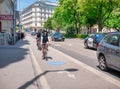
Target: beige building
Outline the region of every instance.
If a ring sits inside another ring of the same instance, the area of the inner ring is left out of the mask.
[[[13,15],[13,1],[11,0],[5,0],[1,3],[0,4],[0,15]],[[14,27],[13,26],[13,20],[9,19],[2,19],[1,21],[0,19],[1,25],[1,31],[4,32],[10,32],[10,28]],[[7,16],[6,18],[8,18]]]
[[[12,32],[11,28],[13,28],[13,0],[0,0],[0,44],[6,44],[7,43],[9,39],[9,35],[11,35],[11,30]]]
[[[40,0],[38,1],[37,1],[33,4],[23,10],[20,16],[21,20],[21,25],[25,27],[26,28],[43,28],[43,26],[46,20],[50,17],[52,17],[52,16],[54,12],[55,7],[58,6],[58,3],[46,1],[47,0]]]

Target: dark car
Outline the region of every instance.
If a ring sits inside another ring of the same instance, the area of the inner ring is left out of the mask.
[[[53,34],[52,37],[52,41],[64,41],[65,39],[65,38],[62,33],[58,32],[57,32]]]
[[[108,70],[106,69],[110,68],[120,71],[120,32],[113,32],[115,33],[110,33],[101,41],[97,50],[97,56],[99,64],[99,68],[102,70]]]
[[[97,34],[93,34],[89,36],[84,39],[84,44],[85,48],[92,48],[97,49],[98,45],[103,38],[105,37],[106,33],[95,33]]]

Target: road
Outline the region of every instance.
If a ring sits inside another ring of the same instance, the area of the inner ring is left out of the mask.
[[[88,65],[100,71],[99,67],[98,66],[98,62],[96,54],[97,50],[93,49],[85,49],[84,47],[83,40],[77,39],[66,39],[66,41],[64,42],[52,42],[52,47],[70,56]],[[103,72],[110,76],[114,78],[115,78],[120,81],[120,73],[118,71],[112,70],[110,70],[106,72]]]
[[[51,47],[49,47],[48,55],[47,56],[47,60],[42,60],[41,53],[41,51],[37,49],[35,36],[32,36],[28,34],[25,39],[18,42],[13,46],[1,46],[0,49],[0,89],[120,89],[120,73],[116,71],[112,70],[105,72],[101,71],[98,67],[98,62],[96,56],[96,50],[90,49],[85,49],[83,45],[83,40],[77,39],[66,39],[65,42],[51,42]]]
[[[48,87],[51,89],[88,89],[120,89],[119,87],[120,87],[119,85],[115,86],[115,85],[120,83],[120,73],[116,71],[112,70],[111,70],[108,72],[103,72],[99,70],[98,66],[98,62],[96,56],[96,50],[90,49],[85,49],[83,44],[83,40],[77,39],[66,39],[65,42],[52,42],[50,47],[48,57],[49,55],[49,59],[47,62],[42,60],[41,62],[41,55],[40,50],[37,50],[37,48],[35,44],[35,37],[30,37],[30,36],[27,38],[31,39],[30,46],[31,44],[31,52],[33,52],[34,57],[35,55],[34,59],[38,61],[36,62],[36,66],[38,62],[37,70],[40,74],[43,70],[44,72],[41,74],[45,76],[43,79],[45,83],[41,85],[43,86],[47,86],[48,89]],[[93,72],[92,75],[88,72]],[[87,70],[84,70],[84,68],[87,69]],[[88,69],[89,70],[91,71],[87,71]],[[57,49],[56,50],[56,51],[53,50]],[[83,69],[80,68],[84,67],[83,68]],[[41,71],[38,70],[42,69],[41,70]],[[48,85],[43,85],[46,84]],[[47,88],[42,88],[45,89]],[[41,81],[40,83],[42,83]],[[68,59],[70,60],[67,60]]]

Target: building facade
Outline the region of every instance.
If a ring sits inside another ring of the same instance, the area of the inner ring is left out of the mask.
[[[11,0],[5,0],[1,3],[0,4],[0,17],[2,15],[3,16],[4,15],[9,16],[13,16],[13,1]],[[3,18],[0,19],[1,25],[0,31],[3,32],[10,32],[10,28],[13,27],[13,19],[1,19]]]
[[[9,39],[9,35],[13,34],[12,33],[13,25],[13,11],[14,5],[13,0],[2,0],[2,2],[0,2],[0,44],[6,44],[7,43]]]
[[[24,9],[20,15],[21,21],[20,21],[22,26],[26,28],[43,28],[43,26],[46,20],[50,17],[52,17],[53,13],[54,13],[54,9],[58,6],[58,4],[54,2],[50,2],[45,0],[40,0],[36,2],[28,7]]]

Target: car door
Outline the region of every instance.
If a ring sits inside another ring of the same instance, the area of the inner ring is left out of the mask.
[[[87,43],[89,47],[93,48],[93,44],[94,36],[96,35],[93,35],[89,37]]]
[[[120,46],[119,45],[120,41],[119,43],[120,39],[119,41],[120,36],[118,34],[114,34],[110,36],[107,41],[108,45],[106,45],[107,49],[107,58],[108,62],[112,65],[112,67],[116,68],[120,68]]]
[[[119,67],[119,71],[120,69],[120,33],[119,35],[119,40],[118,45],[119,43],[118,48],[117,52],[116,50],[117,60],[119,61],[117,61],[119,64],[118,63]]]

